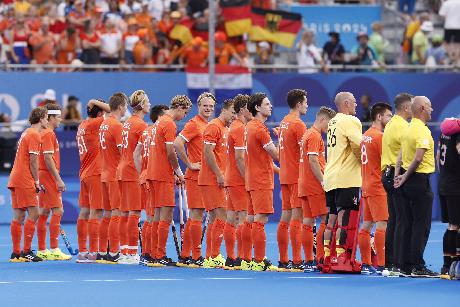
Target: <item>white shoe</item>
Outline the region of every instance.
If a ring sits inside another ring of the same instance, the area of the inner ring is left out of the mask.
[[[139,255],[135,254],[128,254],[126,257],[125,263],[123,264],[134,265],[139,265],[140,259]]]
[[[118,261],[118,264],[130,264],[128,259],[129,257],[129,255],[120,254]]]
[[[79,252],[77,258],[76,263],[86,263],[90,262],[88,260],[88,252]]]

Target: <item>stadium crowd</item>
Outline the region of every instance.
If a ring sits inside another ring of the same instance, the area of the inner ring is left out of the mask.
[[[141,1],[94,0],[56,1],[26,0],[5,0],[0,2],[0,63],[23,64],[72,64],[74,70],[84,64],[183,64],[196,67],[207,66],[207,56],[208,20],[209,14],[207,1],[200,0],[178,1],[145,0]],[[406,21],[407,25],[401,48],[402,63],[434,66],[457,62],[460,57],[460,26],[458,22],[459,1],[449,0],[440,5],[439,14],[445,18],[445,29],[444,38],[440,33],[433,34],[434,27],[428,13],[417,14],[412,11]],[[334,32],[329,33],[330,39],[324,46],[315,46],[314,32],[308,29],[302,30],[300,41],[294,47],[297,54],[297,65],[304,66],[318,65],[327,72],[327,64],[352,64],[382,66],[386,64],[385,53],[389,43],[384,34],[382,22],[374,22],[371,33],[357,33],[357,45],[350,50],[346,50],[340,41],[340,33]],[[246,65],[251,64],[274,64],[277,46],[263,40],[251,45],[246,35],[231,37],[226,34],[222,15],[218,14],[215,51],[217,64]],[[184,43],[169,36],[174,27],[186,20],[193,21],[193,39]],[[252,8],[277,9],[277,1],[251,1]],[[299,70],[306,73],[319,71],[312,68]],[[335,1],[339,3],[351,3],[360,1]],[[306,4],[323,1],[299,1]],[[361,1],[369,4],[375,1]]]

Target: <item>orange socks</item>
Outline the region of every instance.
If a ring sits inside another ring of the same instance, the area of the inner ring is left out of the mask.
[[[225,223],[224,233],[224,237],[227,255],[227,257],[236,260],[235,251],[236,231],[235,226],[229,223]]]
[[[109,240],[110,248],[109,252],[112,254],[115,254],[119,252],[120,246],[120,235],[119,230],[120,226],[120,216],[111,216],[109,226],[108,233],[109,231]]]
[[[358,239],[361,257],[362,263],[365,264],[371,265],[372,264],[371,259],[371,253],[370,236],[370,232],[366,230],[362,229],[361,229],[359,233]]]
[[[35,222],[29,219],[26,219],[24,226],[24,245],[23,250],[25,254],[31,250],[31,245],[35,230]]]
[[[188,219],[185,225],[183,237],[183,244],[181,253],[181,257],[183,258],[187,258],[189,257],[191,253],[192,243],[191,230],[191,226],[192,220],[190,219]]]
[[[37,232],[38,246],[38,250],[42,251],[46,249],[46,227],[48,216],[46,215],[40,215],[37,224]]]
[[[210,258],[211,256],[212,238],[212,231],[214,224],[215,223],[208,223],[207,229],[206,232],[206,258]]]
[[[313,254],[313,245],[314,241],[313,230],[311,226],[306,225],[302,225],[302,243],[304,251],[306,261],[311,261],[314,259]]]
[[[138,249],[139,231],[138,225],[140,217],[136,215],[130,215],[128,219],[128,225],[127,223],[128,233],[128,253],[132,255],[137,254]]]
[[[242,259],[248,262],[251,261],[252,257],[252,250],[253,246],[252,235],[252,223],[246,222],[242,225],[241,233],[242,243]]]
[[[318,264],[320,261],[320,259],[324,258],[324,243],[323,241],[324,233],[326,229],[326,225],[325,223],[321,223],[319,229],[317,233],[316,240],[316,256]]]
[[[299,220],[292,220],[290,224],[290,237],[292,249],[293,264],[300,264],[302,261],[302,257],[301,253],[302,249],[302,222]]]
[[[88,227],[88,220],[86,219],[78,219],[77,222],[77,232],[78,240],[79,252],[87,252],[87,247]]]
[[[386,230],[382,229],[376,229],[375,234],[375,246],[377,254],[377,258],[378,266],[385,266],[385,236]]]
[[[190,227],[190,231],[192,243],[192,257],[195,261],[196,260],[201,256],[201,246],[202,228],[201,221],[197,221],[189,219],[191,223]]]
[[[128,222],[129,216],[120,216],[119,219],[119,236],[121,253],[125,255],[128,253]]]
[[[89,219],[88,222],[89,242],[89,251],[90,253],[94,253],[98,251],[99,237],[99,225],[100,223],[98,219]]]
[[[158,259],[157,255],[158,247],[158,231],[159,221],[155,221],[151,223],[151,245],[150,250],[151,254],[150,254],[152,258]]]
[[[266,240],[266,236],[264,226],[264,224],[259,222],[254,222],[252,225],[252,235],[254,247],[254,257],[257,262],[262,262],[265,256]]]
[[[280,262],[287,263],[289,260],[288,255],[289,237],[289,233],[288,231],[289,227],[288,223],[281,221],[280,221],[278,226],[277,233],[277,239],[279,251],[280,258]],[[254,230],[253,233],[254,235]]]
[[[142,254],[144,255],[148,254],[151,255],[150,248],[151,250],[151,223],[147,221],[145,221],[143,225],[141,234],[142,242]]]
[[[220,253],[220,249],[223,238],[223,235],[225,224],[224,220],[216,219],[213,224],[213,227],[211,235],[211,257],[213,258],[217,257]]]
[[[58,248],[58,241],[60,230],[60,224],[62,216],[63,215],[60,215],[52,214],[50,221],[49,227],[50,235],[50,249],[54,249]]]
[[[166,221],[160,221],[158,225],[158,243],[157,254],[157,258],[160,259],[166,256],[166,247],[169,231],[169,227],[170,223]]]
[[[108,251],[108,242],[109,226],[111,218],[103,217],[99,225],[99,252],[102,253],[107,253]]]
[[[13,252],[16,254],[20,254],[21,250],[20,246],[22,234],[22,225],[17,221],[13,220],[11,223],[10,227],[11,235],[13,246]]]

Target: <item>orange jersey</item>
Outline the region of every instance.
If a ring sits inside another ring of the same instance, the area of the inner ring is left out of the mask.
[[[99,130],[104,119],[102,116],[95,118],[89,118],[85,120],[79,125],[76,138],[80,157],[80,181],[91,176],[100,175],[102,168],[102,162],[100,153]]]
[[[203,146],[203,134],[208,123],[205,119],[198,115],[197,115],[188,121],[179,135],[187,142],[187,154],[189,159],[191,163],[196,163],[201,161]],[[187,169],[185,175],[186,179],[198,180],[199,171]]]
[[[152,126],[147,126],[149,127],[145,128],[141,135],[139,139],[138,144],[142,146],[141,149],[141,173],[139,177],[139,181],[142,183],[145,183],[145,180],[147,168],[149,153],[150,144],[151,140],[151,132]]]
[[[119,168],[120,170],[120,177],[122,181],[137,181],[139,176],[135,167],[134,162],[133,154],[136,147],[141,136],[147,125],[143,119],[137,115],[133,115],[123,124],[122,137],[122,149]]]
[[[146,179],[157,181],[170,182],[174,182],[174,171],[167,157],[166,144],[170,144],[173,145],[176,135],[177,128],[173,119],[170,115],[166,114],[161,116],[153,126],[151,130],[151,136],[152,134],[150,145]]]
[[[39,169],[41,170],[48,171],[44,158],[44,154],[52,154],[52,158],[58,171],[60,170],[60,163],[59,144],[56,135],[52,129],[47,128],[41,131],[40,136],[41,134],[41,147],[39,159]]]
[[[245,176],[246,189],[249,191],[270,189],[274,189],[274,178],[273,161],[270,155],[264,148],[273,143],[268,128],[258,119],[253,119],[247,123],[245,131],[247,158],[247,162]]]
[[[101,125],[99,130],[99,134],[100,146],[102,154],[102,167],[101,182],[110,182],[118,180],[117,171],[120,159],[120,153],[119,149],[122,145],[122,125],[114,116],[110,115],[103,121]]]
[[[287,114],[280,124],[279,133],[280,165],[280,184],[294,184],[298,182],[300,151],[300,145],[302,137],[306,130],[306,126],[300,118],[292,114]]]
[[[382,195],[386,195],[381,179],[381,166],[382,144],[383,132],[376,128],[371,127],[364,133],[361,145],[362,167],[362,181],[363,179],[362,189],[363,197]]]
[[[34,188],[34,180],[32,174],[30,170],[30,154],[34,154],[38,156],[40,152],[41,140],[40,133],[36,130],[32,128],[28,128],[22,133],[17,145],[17,149],[13,167],[10,176],[8,184],[8,188]]]
[[[222,173],[225,174],[225,169],[227,150],[227,146],[226,137],[227,129],[224,123],[218,118],[214,118],[206,127],[203,136],[204,144],[215,145],[213,151],[218,166]],[[201,159],[202,163],[201,168],[199,172],[198,183],[200,185],[217,185],[217,177],[206,162],[203,149],[202,157]]]
[[[323,140],[320,132],[314,127],[312,127],[306,131],[302,138],[301,144],[299,169],[298,192],[300,197],[317,195],[324,193],[324,190],[320,183],[313,174],[309,161],[309,156],[314,155],[318,156],[319,165],[323,174],[326,165],[324,141]]]
[[[226,166],[225,177],[225,186],[244,186],[245,183],[243,178],[240,173],[236,162],[235,153],[236,150],[245,150],[245,142],[244,138],[245,128],[245,124],[241,120],[237,119],[232,122],[229,130],[227,142],[227,150],[228,154]]]

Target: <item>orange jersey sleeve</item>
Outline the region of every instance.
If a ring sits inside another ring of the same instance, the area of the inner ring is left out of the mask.
[[[80,180],[90,176],[99,175],[101,174],[102,162],[100,153],[99,130],[103,120],[103,116],[95,118],[89,118],[85,120],[79,125],[76,137],[80,160]]]
[[[362,192],[364,197],[382,195],[386,195],[381,179],[381,166],[382,144],[383,132],[376,128],[372,127],[365,132],[361,143],[362,163],[362,180],[363,178]]]
[[[30,154],[39,155],[40,151],[41,143],[41,138],[39,132],[32,128],[28,128],[22,133],[17,145],[17,149],[13,167],[11,171],[9,180],[8,187],[23,188],[34,188],[34,180],[32,174],[30,170]]]
[[[160,117],[151,130],[152,137],[150,143],[149,156],[146,179],[158,181],[174,182],[174,171],[167,157],[166,144],[173,145],[176,135],[177,128],[175,123],[171,116],[166,114]]]
[[[246,126],[245,134],[246,136],[247,166],[245,175],[246,189],[249,191],[267,189],[274,189],[274,180],[273,161],[269,154],[266,152],[265,147],[272,143],[273,143],[268,129],[259,119],[252,119]]]
[[[225,186],[244,186],[245,182],[239,171],[236,161],[235,154],[236,150],[246,150],[244,137],[245,129],[245,125],[241,120],[237,119],[233,121],[230,127],[227,140],[227,150],[228,154],[226,166],[225,177]]]
[[[299,178],[298,182],[299,186],[299,197],[317,195],[325,192],[320,183],[314,175],[311,169],[309,158],[312,154],[318,157],[318,161],[323,175],[326,163],[324,142],[319,131],[313,127],[306,131],[302,139],[299,169]]]
[[[49,129],[46,129],[41,132],[41,149],[39,159],[39,169],[41,170],[48,171],[45,161],[44,156],[46,154],[52,154],[52,158],[58,171],[60,170],[60,163],[59,144],[55,134],[53,130]]]
[[[298,180],[300,153],[300,145],[302,137],[306,129],[306,126],[301,119],[294,115],[288,114],[282,121],[280,125],[279,132],[280,163],[280,184],[295,184]]]
[[[99,133],[100,138],[100,145],[102,156],[102,168],[101,181],[105,182],[118,181],[118,175],[117,171],[120,159],[120,153],[119,149],[122,145],[122,125],[114,116],[108,116],[101,125]]]
[[[203,136],[204,144],[215,145],[213,152],[218,166],[222,173],[225,174],[226,152],[226,128],[223,122],[218,118],[211,121],[206,127]],[[214,173],[206,162],[203,149],[202,158],[202,163],[201,168],[199,172],[198,183],[200,185],[217,185],[217,179]]]
[[[122,181],[137,181],[139,176],[135,167],[133,155],[134,151],[143,132],[147,126],[143,119],[136,115],[132,115],[123,125],[122,136],[122,149],[119,168],[120,170],[120,177]]]
[[[196,163],[201,161],[202,152],[203,148],[203,134],[208,122],[198,115],[188,121],[179,135],[185,140],[187,149],[187,154],[189,159],[191,163]],[[185,175],[186,179],[198,180],[199,171],[187,169]]]

